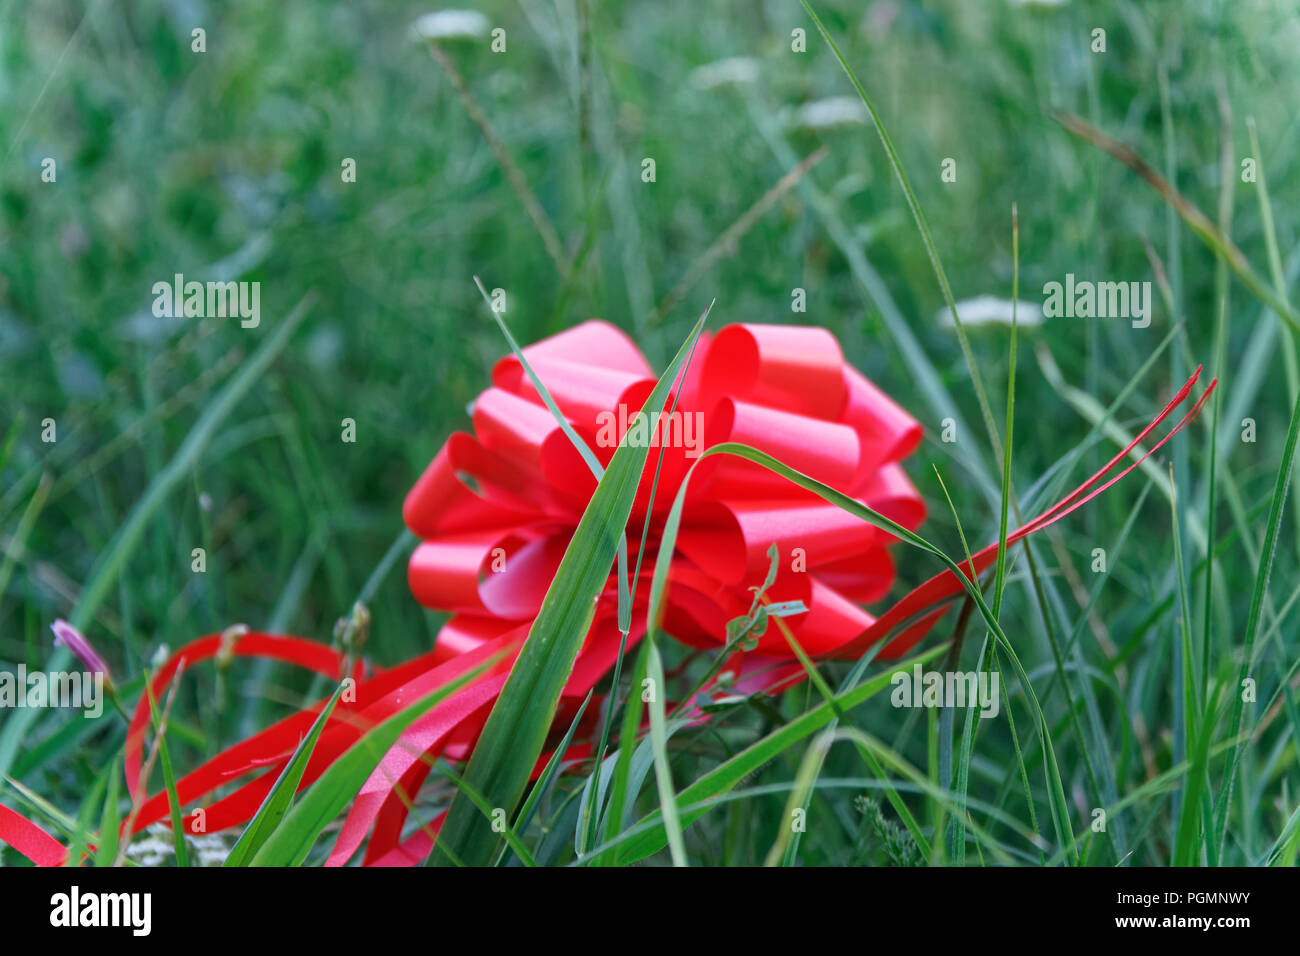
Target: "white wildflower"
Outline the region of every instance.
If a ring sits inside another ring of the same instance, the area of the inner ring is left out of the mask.
[[[870,116],[861,100],[852,97],[844,96],[824,99],[804,104],[795,113],[793,120],[795,126],[812,129],[821,129],[848,124],[865,124]]]
[[[692,85],[699,90],[708,90],[729,85],[742,85],[756,82],[759,74],[759,67],[756,60],[746,57],[733,57],[700,66],[692,71],[689,78]]]
[[[956,303],[958,316],[963,326],[976,326],[992,324],[1011,325],[1013,304],[1011,300],[998,298],[990,295],[983,295]],[[1021,300],[1015,305],[1016,326],[1037,326],[1043,323],[1043,315],[1041,307],[1038,303]],[[947,328],[955,327],[951,312],[948,308],[943,308],[936,315],[936,323]]]
[[[444,40],[475,39],[485,36],[490,28],[488,18],[478,11],[470,10],[441,10],[422,16],[415,21],[410,28],[412,36],[418,40]]]

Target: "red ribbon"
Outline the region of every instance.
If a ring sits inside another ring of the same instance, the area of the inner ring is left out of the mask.
[[[644,576],[652,571],[663,520],[693,460],[707,447],[726,441],[748,443],[914,530],[926,516],[923,501],[898,464],[922,439],[919,424],[844,360],[835,336],[821,328],[735,324],[700,342],[679,394],[669,399],[669,414],[628,438],[650,443],[649,461],[629,520],[629,545],[639,543],[660,454],[659,483],[649,520]],[[454,433],[410,492],[403,507],[406,524],[423,539],[408,565],[411,589],[421,604],[456,614],[454,620],[532,621],[595,485],[595,478],[539,396],[516,358],[498,361],[489,387],[473,404],[474,433]],[[875,623],[860,604],[883,598],[893,583],[892,536],[755,464],[719,456],[701,463],[688,492],[675,552],[664,620],[665,630],[688,644],[708,649],[726,642],[726,622],[745,613],[768,568],[770,545],[780,548],[779,574],[766,596],[773,602],[802,601],[809,612],[786,619],[796,639],[811,655],[830,655]],[[525,349],[523,354],[577,433],[605,465],[657,380],[637,348],[621,331],[604,322],[590,321]],[[619,637],[607,624],[616,612],[616,579],[612,578],[599,602],[588,645]],[[757,654],[789,657],[792,652],[775,627],[759,639]]]
[[[67,859],[68,849],[38,826],[4,805],[0,804],[0,841],[8,844],[37,866],[50,867],[62,866]]]
[[[437,757],[465,760],[479,734],[592,492],[596,480],[512,356],[494,366],[491,385],[473,404],[474,431],[453,433],[412,489],[403,507],[406,524],[423,539],[408,564],[412,592],[425,605],[453,613],[430,653],[357,682],[355,701],[340,704],[321,735],[301,784],[305,787],[370,727],[497,654],[505,655],[475,681],[451,695],[408,729],[357,795],[328,863],[344,864],[362,847],[368,865],[414,865],[427,856],[442,815],[402,839],[411,804]],[[633,562],[644,522],[650,522],[629,646],[644,635],[645,607],[664,517],[697,452],[725,440],[750,444],[914,530],[925,517],[924,503],[898,464],[921,441],[920,425],[845,361],[834,337],[825,329],[737,324],[701,341],[681,387],[668,403],[674,414],[652,448],[628,526]],[[781,555],[771,601],[802,601],[808,612],[784,619],[795,638],[813,656],[850,659],[883,642],[882,657],[900,657],[925,635],[964,591],[957,575],[944,570],[875,619],[861,605],[883,598],[894,580],[890,535],[751,463],[720,454],[701,464],[692,478],[670,574],[663,629],[689,645],[715,649],[725,642],[726,622],[745,613],[767,570],[767,549],[775,542]],[[604,465],[656,381],[632,340],[606,322],[590,321],[525,349],[525,356],[573,428]],[[205,808],[207,832],[236,825],[251,817],[323,705],[323,700],[220,753],[177,782],[181,803],[188,806],[250,774],[259,774]],[[250,633],[226,643],[213,634],[185,646],[153,680],[158,701],[184,661],[191,664],[223,654],[284,660],[338,680],[344,655],[299,638]],[[616,578],[610,577],[556,714],[552,742],[568,727],[587,692],[611,669],[619,648]],[[1215,382],[1164,438],[1116,474],[1109,474],[1188,397],[1199,369],[1151,424],[1101,470],[1063,500],[1010,535],[1009,544],[1060,519],[1113,485],[1196,416]],[[733,664],[738,692],[775,691],[805,676],[782,635],[773,628]],[[127,781],[136,798],[149,702],[143,695],[127,733]],[[166,793],[145,800],[135,830],[167,816]],[[975,575],[996,560],[996,543],[972,557]],[[599,707],[591,706],[575,740],[590,736]],[[659,486],[652,508],[648,496],[662,450]],[[590,745],[580,741],[565,756],[586,757]]]

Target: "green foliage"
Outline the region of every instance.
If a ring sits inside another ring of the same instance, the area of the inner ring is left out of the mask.
[[[363,654],[383,667],[427,651],[444,618],[419,608],[405,587],[401,499],[507,350],[470,277],[507,292],[510,331],[524,344],[596,315],[627,329],[663,370],[711,299],[713,329],[737,320],[824,324],[840,338],[848,358],[924,423],[928,440],[906,466],[931,507],[923,535],[952,559],[999,537],[1105,462],[1198,363],[1222,383],[1201,421],[1126,482],[999,562],[990,598],[996,629],[977,616],[955,666],[996,668],[1005,694],[995,721],[891,708],[880,661],[813,663],[844,714],[810,681],[780,696],[714,700],[709,724],[692,727],[628,694],[649,671],[689,690],[718,663],[663,636],[622,669],[605,768],[555,766],[511,834],[525,853],[483,851],[482,860],[568,862],[612,862],[686,863],[759,865],[769,855],[793,792],[810,822],[781,863],[895,865],[952,862],[1294,863],[1298,846],[1298,547],[1291,479],[1297,385],[1290,325],[1300,234],[1300,79],[1288,6],[1188,0],[1047,6],[943,0],[812,4],[843,64],[797,0],[585,3],[585,30],[561,3],[488,3],[483,11],[509,34],[508,53],[494,55],[484,37],[441,46],[463,89],[407,30],[429,6],[406,1],[208,4],[206,53],[192,53],[185,4],[13,3],[0,33],[0,389],[0,667],[50,661],[49,621],[72,616],[109,660],[129,703],[156,652],[239,621],[329,639],[331,625],[361,594],[375,622]],[[123,818],[120,721],[111,710],[98,722],[7,716],[0,726],[0,799],[39,795],[42,821],[110,863]],[[190,675],[169,716],[164,777],[328,692],[288,667],[236,663]],[[1150,328],[1115,320],[1032,319],[1044,284],[1067,275],[1161,286]],[[152,285],[175,275],[260,281],[262,324],[154,317]],[[346,799],[338,774],[268,808],[262,858],[305,860]],[[1018,296],[1016,353],[1007,326],[942,326],[950,296]],[[888,136],[859,121],[813,128],[798,113],[810,101],[857,96],[855,75]],[[1053,118],[1059,111],[1135,149],[1165,185],[1155,187]],[[803,158],[826,155],[718,248],[714,243]],[[755,60],[754,81],[708,86],[694,70],[738,55]],[[899,594],[940,568],[933,554],[898,548]],[[800,778],[817,731],[835,724],[880,742],[827,748]],[[729,635],[741,642],[782,623],[758,602]],[[993,418],[1003,382],[1015,390],[1001,434]],[[369,750],[347,761],[349,786],[370,764]],[[456,827],[484,823],[468,799]],[[806,290],[808,312],[791,312],[792,289]],[[1107,30],[1106,53],[1089,50],[1094,28]],[[807,53],[791,51],[791,30],[807,31]],[[57,182],[41,181],[44,158],[57,160]],[[644,157],[656,159],[656,182],[640,180]],[[1094,809],[1107,810],[1106,834],[1091,831]],[[1015,654],[980,638],[1001,629]],[[1245,158],[1267,174],[1243,180]]]

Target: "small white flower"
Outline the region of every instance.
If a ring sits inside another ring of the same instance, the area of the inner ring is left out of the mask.
[[[708,90],[729,85],[742,85],[756,82],[759,74],[759,66],[756,60],[746,57],[733,57],[700,66],[692,71],[689,78],[692,85],[699,90]]]
[[[1011,300],[1002,299],[989,295],[983,295],[956,303],[958,316],[963,326],[976,326],[992,324],[1011,325],[1013,304]],[[1037,326],[1043,323],[1043,315],[1041,307],[1038,303],[1021,300],[1015,306],[1016,326]],[[936,323],[947,328],[955,328],[951,312],[948,308],[943,308],[936,315]]]
[[[852,97],[842,96],[813,101],[798,108],[793,119],[794,126],[812,129],[821,129],[848,124],[865,124],[870,116],[861,100]]]
[[[485,36],[489,29],[489,22],[487,17],[477,11],[471,10],[442,10],[419,17],[412,25],[410,29],[412,36],[418,40],[442,40],[475,39]]]

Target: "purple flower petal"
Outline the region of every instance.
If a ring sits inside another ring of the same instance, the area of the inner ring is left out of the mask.
[[[72,625],[62,619],[58,619],[50,626],[55,636],[55,644],[69,648],[91,672],[108,673],[107,663],[94,649],[86,638]]]

